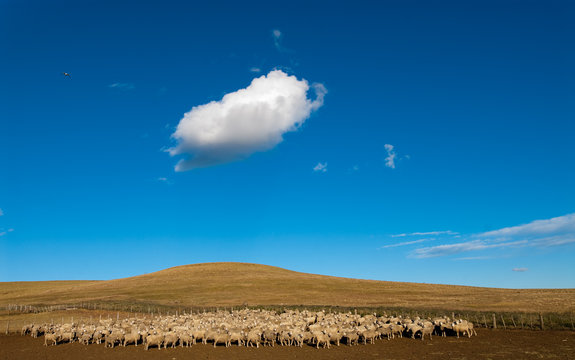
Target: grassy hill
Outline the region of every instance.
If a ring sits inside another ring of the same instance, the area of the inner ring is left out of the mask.
[[[56,281],[34,282],[0,282],[0,305],[13,304],[44,305],[95,302],[143,303],[183,307],[261,305],[325,305],[351,307],[398,307],[418,309],[430,309],[494,311],[563,312],[575,310],[575,289],[529,289],[521,290],[395,282],[351,279],[302,273],[271,266],[241,263],[207,263],[179,266],[148,274],[127,278],[104,281]]]

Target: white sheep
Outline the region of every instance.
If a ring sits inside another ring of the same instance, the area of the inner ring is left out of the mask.
[[[161,350],[161,345],[162,347],[164,337],[160,334],[154,334],[152,335],[148,335],[145,340],[145,350],[148,350],[150,346],[157,346],[158,350]]]
[[[53,345],[57,345],[59,338],[57,334],[55,333],[45,333],[44,338],[45,338],[44,345],[44,346],[48,346],[49,343]]]
[[[136,347],[141,338],[141,334],[138,332],[131,332],[133,333],[127,334],[124,337],[123,344],[122,344],[124,347],[129,344],[134,343],[134,344]]]

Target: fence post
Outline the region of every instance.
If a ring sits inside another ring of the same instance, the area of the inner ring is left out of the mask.
[[[9,325],[10,321],[9,320],[7,321],[6,334],[10,333],[9,332]]]
[[[544,322],[542,313],[539,314],[540,320],[541,330],[545,330]]]
[[[513,323],[514,328],[517,328],[516,324],[514,320],[513,315],[511,315],[511,319]]]
[[[496,315],[494,314],[492,314],[493,322],[493,329],[497,329],[496,319]]]
[[[485,314],[483,314],[483,320],[485,328],[489,328],[488,327],[486,320]]]
[[[506,329],[506,325],[502,314],[501,315],[500,314],[501,318],[505,331]]]

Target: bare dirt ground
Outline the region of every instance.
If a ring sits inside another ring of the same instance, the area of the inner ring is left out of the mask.
[[[29,336],[11,335],[0,335],[0,360],[21,360],[34,359],[49,360],[86,359],[165,359],[169,360],[184,359],[278,359],[396,359],[517,359],[575,359],[575,331],[488,330],[478,329],[478,336],[470,338],[434,337],[432,341],[425,341],[409,339],[379,340],[373,345],[345,346],[333,346],[329,349],[317,349],[308,345],[302,348],[277,346],[258,349],[234,346],[227,348],[220,346],[216,348],[210,345],[196,345],[189,348],[163,349],[159,351],[155,348],[145,352],[143,346],[132,346],[107,349],[102,345],[90,345],[86,346],[76,343],[47,347],[43,347],[43,338],[34,339]]]

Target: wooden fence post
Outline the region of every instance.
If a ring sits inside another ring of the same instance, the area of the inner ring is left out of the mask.
[[[539,314],[540,320],[541,330],[545,330],[544,322],[542,313]]]
[[[489,328],[488,327],[486,320],[485,314],[483,314],[483,321],[485,328]]]
[[[9,332],[9,325],[10,321],[9,320],[7,321],[6,334],[10,333]]]
[[[513,315],[511,315],[511,319],[513,323],[514,328],[517,328],[516,323],[515,323]]]
[[[506,325],[502,314],[501,315],[500,314],[501,318],[505,331],[506,329]]]
[[[493,314],[493,328],[496,329],[497,329],[497,320],[495,318],[495,314]]]

